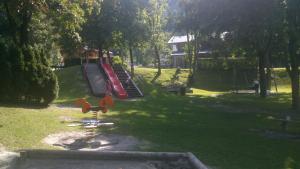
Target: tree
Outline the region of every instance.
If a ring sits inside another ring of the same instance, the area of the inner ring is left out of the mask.
[[[159,77],[161,73],[161,69],[160,56],[161,50],[163,50],[166,40],[166,35],[164,31],[167,21],[166,14],[166,10],[168,6],[167,0],[149,0],[145,10],[144,9],[143,16],[144,18],[148,28],[150,36],[150,42],[153,49],[156,60],[158,70],[156,78],[157,77]]]
[[[279,3],[277,0],[255,1],[245,0],[236,4],[239,8],[240,7],[235,16],[239,16],[235,23],[239,23],[237,28],[235,30],[236,37],[238,38],[237,42],[241,43],[248,53],[258,57],[259,72],[260,86],[260,95],[265,98],[267,94],[267,75],[271,76],[268,70],[266,73],[266,69],[269,70],[270,68],[270,55],[275,36],[278,32],[281,22],[281,17],[275,14],[281,14]]]
[[[56,41],[62,48],[62,50],[66,57],[72,57],[77,54],[82,47],[82,39],[80,33],[82,30],[82,26],[86,21],[85,17],[93,5],[85,1],[76,0],[71,3],[67,0],[48,0],[47,2],[48,10],[47,15],[47,19],[49,20],[48,24],[53,27],[51,33],[51,37],[58,35]]]
[[[11,1],[5,1],[1,2],[0,12],[3,14],[1,18],[5,21],[0,24],[4,24],[9,29],[9,33],[0,46],[3,53],[0,60],[4,65],[0,71],[0,74],[5,77],[7,81],[3,87],[1,94],[3,93],[4,99],[12,101],[24,101],[35,102],[41,104],[48,104],[54,100],[58,92],[58,85],[56,77],[47,60],[49,58],[43,48],[46,45],[40,42],[43,46],[39,47],[36,45],[31,45],[31,43],[40,43],[35,41],[31,42],[33,33],[29,33],[34,30],[31,26],[34,15],[38,13],[43,13],[47,11],[47,6],[45,2],[41,0],[13,0]]]
[[[192,75],[196,72],[197,60],[202,43],[203,44],[210,39],[218,37],[223,32],[225,28],[221,26],[222,22],[220,22],[224,19],[223,12],[226,2],[222,0],[204,0],[200,1],[186,0],[180,0],[181,6],[181,13],[179,13],[178,19],[179,21],[177,25],[177,30],[183,32],[188,35],[191,34],[194,39],[188,39],[189,43],[188,44],[188,53],[189,63]]]
[[[130,62],[131,71],[131,75],[134,76],[134,70],[133,53],[133,49],[134,47],[138,47],[141,43],[146,41],[147,39],[147,31],[145,28],[146,25],[142,22],[142,18],[141,13],[144,9],[143,6],[140,1],[134,0],[122,0],[120,1],[119,10],[118,25],[118,29],[122,34],[123,39],[124,43],[128,46],[129,50]]]
[[[300,1],[296,0],[289,0],[285,1],[282,2],[285,6],[286,19],[285,17],[286,27],[287,43],[288,47],[287,48],[288,58],[286,67],[291,79],[292,95],[292,107],[294,110],[298,110],[300,106],[299,91],[299,75],[300,53]]]
[[[90,47],[99,49],[99,56],[102,56],[102,50],[107,47],[107,51],[109,51],[109,47],[113,45],[113,36],[116,28],[116,24],[118,15],[117,14],[117,10],[118,0],[99,0],[95,5],[94,3],[93,9],[91,13],[88,17],[87,22],[84,24],[82,34],[85,40],[89,46]]]

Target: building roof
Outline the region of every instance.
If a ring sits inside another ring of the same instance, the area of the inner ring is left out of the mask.
[[[168,41],[168,45],[169,44],[184,43],[187,42],[187,36],[186,35],[184,36],[172,36],[170,40]],[[193,35],[189,35],[189,39],[190,41],[194,40],[194,36]]]

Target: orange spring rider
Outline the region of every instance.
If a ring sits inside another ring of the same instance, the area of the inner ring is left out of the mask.
[[[91,111],[95,113],[96,113],[96,117],[98,117],[97,113],[100,111],[103,113],[105,113],[109,110],[107,109],[110,108],[114,106],[114,103],[112,97],[109,95],[107,95],[99,101],[99,106],[93,106],[88,102],[84,99],[83,98],[79,99],[75,102],[76,105],[82,108],[82,111],[83,113],[87,113]]]

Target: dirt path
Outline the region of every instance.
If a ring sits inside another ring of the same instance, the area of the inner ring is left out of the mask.
[[[83,131],[77,131],[75,132],[64,132],[48,135],[44,140],[43,138],[43,142],[50,145],[60,147],[67,150],[74,150],[97,151],[127,151],[142,150],[152,145],[148,141],[140,140],[132,136],[128,136],[115,134],[104,134],[100,133],[94,134],[89,132]]]

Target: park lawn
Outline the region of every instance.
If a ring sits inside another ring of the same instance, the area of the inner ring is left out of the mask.
[[[74,106],[75,101],[79,98],[84,98],[93,103],[97,100],[97,98],[93,96],[91,96],[90,91],[88,87],[88,85],[84,78],[82,74],[81,67],[79,66],[75,66],[60,70],[56,70],[56,74],[59,80],[59,93],[58,98],[53,102],[56,104],[62,104],[72,106]]]
[[[278,169],[285,168],[285,163],[290,160],[295,161],[291,164],[295,168],[299,168],[300,154],[300,142],[295,140],[288,140],[272,139],[264,137],[261,132],[253,132],[252,129],[263,130],[273,130],[277,131],[281,129],[277,121],[269,120],[269,116],[277,117],[279,112],[268,106],[264,109],[261,107],[253,108],[246,103],[250,100],[255,104],[262,105],[275,104],[272,99],[262,100],[256,97],[250,96],[235,96],[231,95],[215,97],[205,97],[201,96],[187,97],[181,97],[170,95],[159,94],[155,98],[153,95],[144,101],[136,102],[118,102],[112,113],[108,113],[108,117],[115,122],[117,127],[110,132],[132,135],[152,142],[155,146],[144,149],[148,151],[180,151],[185,152],[189,151],[194,153],[207,165],[222,169],[263,169],[267,168]],[[240,105],[235,107],[231,106],[231,97],[243,98],[237,103]],[[300,125],[292,124],[289,130],[291,132],[299,133],[300,129]],[[282,103],[280,105],[285,107],[287,103]]]
[[[127,134],[153,142],[152,146],[143,148],[147,151],[189,151],[194,153],[206,164],[215,168],[222,169],[289,169],[300,168],[300,140],[272,139],[265,137],[259,132],[252,130],[281,130],[278,122],[270,119],[279,117],[280,113],[288,111],[290,104],[290,93],[281,93],[262,99],[254,95],[238,95],[228,92],[203,89],[198,86],[193,86],[194,93],[186,96],[178,96],[166,93],[160,86],[168,85],[176,71],[175,69],[163,69],[162,76],[157,79],[155,85],[149,83],[155,75],[156,70],[148,68],[138,68],[135,73],[142,78],[137,81],[145,93],[145,98],[137,101],[116,101],[116,106],[109,112],[103,116],[116,124],[112,130],[99,130],[105,132]],[[10,150],[14,150],[26,148],[51,148],[40,141],[50,133],[72,130],[80,130],[77,128],[73,129],[67,128],[65,124],[60,123],[60,116],[68,116],[76,118],[82,118],[90,115],[82,115],[79,110],[60,109],[54,106],[45,109],[23,108],[0,106],[0,143]],[[60,87],[60,95],[54,103],[72,105],[77,98],[85,97],[94,103],[99,99],[90,96],[85,82],[81,75],[80,67],[76,66],[57,71]],[[187,81],[188,71],[183,69],[179,75],[178,83]],[[300,124],[289,125],[289,133],[300,133]]]
[[[193,87],[194,94],[182,97],[166,93],[159,88],[154,87],[147,83],[143,83],[141,87],[146,88],[148,93],[144,100],[136,102],[118,102],[114,110],[106,115],[110,118],[114,120],[117,126],[112,132],[132,135],[152,142],[154,146],[144,149],[150,151],[190,151],[194,153],[209,166],[222,169],[263,169],[270,168],[274,169],[289,168],[300,168],[300,140],[273,139],[265,137],[261,131],[266,130],[279,131],[281,130],[279,122],[271,119],[281,117],[283,112],[288,112],[291,102],[290,97],[290,93],[280,93],[276,95],[272,95],[266,99],[250,94],[233,94],[229,92],[211,91]],[[137,68],[136,73],[143,76],[146,82],[150,82],[155,75],[156,70],[148,68]],[[165,84],[169,81],[171,75],[176,71],[168,69],[162,71],[170,75],[164,74],[158,83]],[[300,124],[294,123],[289,126],[289,133],[300,133]],[[287,85],[285,79],[277,85],[280,87]]]
[[[0,108],[0,142],[5,148],[9,150],[29,149],[52,148],[42,143],[42,139],[46,137],[47,135],[63,131],[78,130],[78,128],[67,128],[65,124],[61,123],[62,117],[71,117],[75,119],[79,119],[83,117],[79,110],[58,108],[55,106],[51,106],[47,108],[36,108],[38,107],[30,108],[22,108],[13,106],[1,105]]]
[[[174,78],[174,76],[178,75],[179,78],[174,81],[175,84],[186,84],[188,78],[189,72],[189,70],[187,69],[180,69],[180,71],[177,75],[176,73],[176,69],[172,68],[174,69],[162,69],[162,73],[160,77],[154,82],[157,84],[162,86],[166,86],[172,84],[172,78]],[[149,68],[145,68],[139,67],[135,69],[136,74],[143,77],[144,78],[146,82],[150,83],[156,75],[157,69]]]

